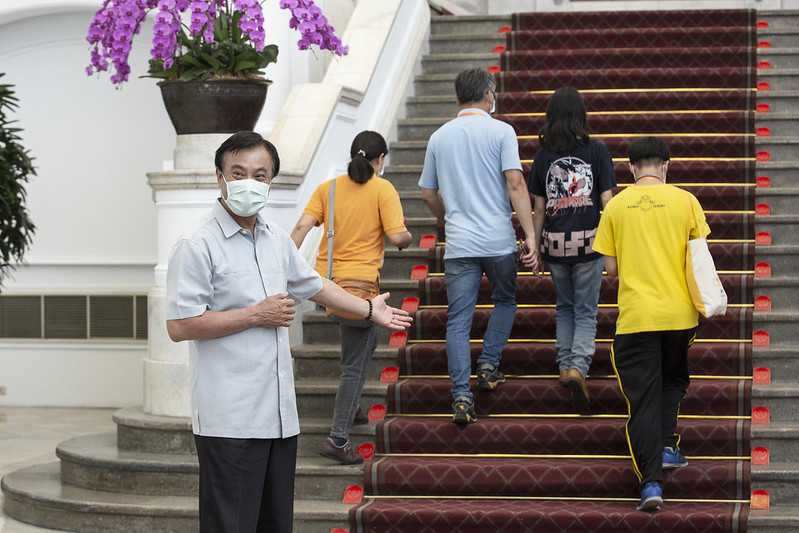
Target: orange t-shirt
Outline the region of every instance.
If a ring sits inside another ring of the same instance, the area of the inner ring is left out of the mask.
[[[346,174],[337,178],[335,191],[334,246],[332,276],[376,281],[383,263],[385,236],[407,231],[404,223],[402,206],[397,191],[390,182],[375,175],[364,184],[357,183]],[[322,276],[327,276],[327,220],[330,180],[317,186],[303,213],[315,217],[317,226],[324,223],[325,234],[322,238],[318,257],[314,269]]]

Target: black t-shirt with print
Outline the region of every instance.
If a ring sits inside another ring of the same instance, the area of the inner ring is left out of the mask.
[[[569,153],[556,153],[541,149],[535,156],[527,189],[533,194],[546,198],[546,213],[540,251],[545,261],[559,263],[578,263],[602,257],[592,247],[600,217],[600,194],[615,187],[616,181],[612,159],[607,148],[599,142],[591,141],[586,145],[580,145]]]

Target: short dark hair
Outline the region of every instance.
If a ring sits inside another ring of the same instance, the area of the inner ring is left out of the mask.
[[[277,149],[272,143],[264,139],[260,134],[250,131],[241,131],[234,134],[224,141],[217,150],[215,154],[215,167],[221,171],[225,155],[229,153],[235,153],[242,150],[258,147],[262,147],[266,149],[270,156],[272,161],[272,179],[278,175],[280,167],[280,161]]]
[[[462,71],[458,74],[455,81],[455,88],[458,101],[462,104],[482,101],[486,96],[489,90],[494,90],[496,86],[496,81],[493,75],[483,68],[473,68]]]
[[[628,146],[628,157],[630,162],[636,166],[645,165],[658,165],[670,160],[670,151],[668,146],[662,139],[652,136],[637,139]]]

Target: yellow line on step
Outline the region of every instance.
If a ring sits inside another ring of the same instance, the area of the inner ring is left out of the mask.
[[[639,498],[623,498],[609,497],[605,498],[597,497],[587,497],[583,496],[575,497],[543,496],[492,496],[488,495],[466,496],[440,495],[442,496],[420,495],[364,495],[364,500],[387,500],[394,499],[398,500],[402,499],[425,500],[465,500],[476,501],[480,500],[499,501],[505,500],[522,501],[581,501],[622,502],[634,502],[639,500]],[[747,499],[686,499],[664,498],[664,501],[675,503],[723,503],[746,504],[751,501]]]
[[[624,459],[630,459],[631,455],[589,454],[529,454],[507,453],[478,453],[472,454],[450,453],[375,453],[374,457],[409,457],[432,458],[440,457],[443,458],[494,458],[549,459],[607,459],[611,460]],[[732,460],[741,461],[750,460],[751,456],[689,456],[688,459],[699,460]]]
[[[732,133],[728,134],[712,133],[658,133],[650,135],[661,137],[674,138],[694,138],[698,137],[707,138],[736,137],[745,138],[756,137],[756,133]],[[592,137],[603,138],[628,138],[636,136],[648,136],[648,134],[638,133],[634,135],[620,133],[622,134],[592,134]],[[517,139],[525,140],[528,139],[538,139],[538,135],[517,135]]]
[[[736,88],[720,87],[716,88],[700,87],[692,87],[690,88],[630,88],[608,89],[580,89],[580,93],[585,94],[628,93],[670,92],[706,92],[725,91],[748,92],[757,92],[757,88]],[[553,94],[555,90],[539,90],[537,91],[523,91],[530,94]]]
[[[517,309],[554,309],[557,304],[517,304]],[[429,305],[420,305],[417,309],[447,309],[449,306],[442,304],[433,304]],[[727,308],[753,308],[755,304],[749,303],[743,304],[728,304]],[[481,309],[493,309],[494,304],[477,304],[474,308]],[[617,308],[619,304],[598,304],[598,308]]]
[[[749,275],[754,274],[754,270],[744,270],[740,271],[728,270],[718,270],[717,273],[719,274],[742,275]],[[428,272],[426,277],[443,277],[445,274],[442,272]],[[517,276],[529,276],[538,275],[536,273],[525,271],[521,271],[517,273]],[[707,242],[712,243],[717,242],[711,239]],[[743,242],[754,242],[752,241],[740,241]],[[549,274],[548,270],[545,274]]]
[[[752,380],[753,376],[725,375],[690,375],[691,379],[708,380]],[[505,374],[505,378],[522,379],[528,380],[537,379],[556,379],[557,375],[521,375]],[[397,379],[449,379],[449,375],[399,375]],[[589,374],[586,379],[615,379],[616,375],[603,375]],[[477,375],[471,375],[469,379],[477,379]]]
[[[751,343],[752,339],[696,339],[693,343]],[[556,339],[517,339],[508,339],[508,343],[514,344],[517,343],[554,343]],[[445,339],[408,339],[406,344],[444,343]],[[612,343],[614,339],[596,339],[595,342],[600,343]],[[470,339],[470,343],[482,343],[484,339]]]
[[[602,111],[593,111],[586,113],[589,117],[593,115],[643,115],[647,116],[654,115],[687,114],[713,114],[736,113],[745,114],[749,112],[738,109],[680,109],[678,110],[662,110],[640,111],[633,110],[625,111],[616,111],[612,110]],[[524,113],[499,113],[497,115],[513,117],[545,117],[545,112],[528,112]],[[600,134],[591,134],[598,136],[604,136]],[[672,135],[670,134],[657,134],[660,135]],[[625,134],[613,134],[621,136]],[[717,135],[726,135],[718,133]],[[644,134],[635,134],[639,136]]]
[[[479,418],[510,419],[556,419],[560,418],[599,419],[626,419],[628,415],[616,414],[603,414],[585,415],[564,413],[556,414],[526,413],[505,413],[503,414],[482,414]],[[679,414],[678,419],[720,420],[751,420],[751,415],[689,415]],[[394,413],[387,413],[385,418],[441,418],[452,419],[452,413],[446,414]]]

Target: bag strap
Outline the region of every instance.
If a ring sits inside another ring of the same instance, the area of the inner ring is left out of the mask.
[[[328,214],[328,226],[327,237],[328,241],[327,256],[327,278],[332,279],[333,244],[334,230],[334,207],[335,191],[336,177],[331,182],[329,189]]]
[[[683,190],[683,196],[686,203],[687,218],[686,219],[686,246],[690,241],[690,233],[692,220],[695,218],[692,203],[690,198],[687,192]]]

